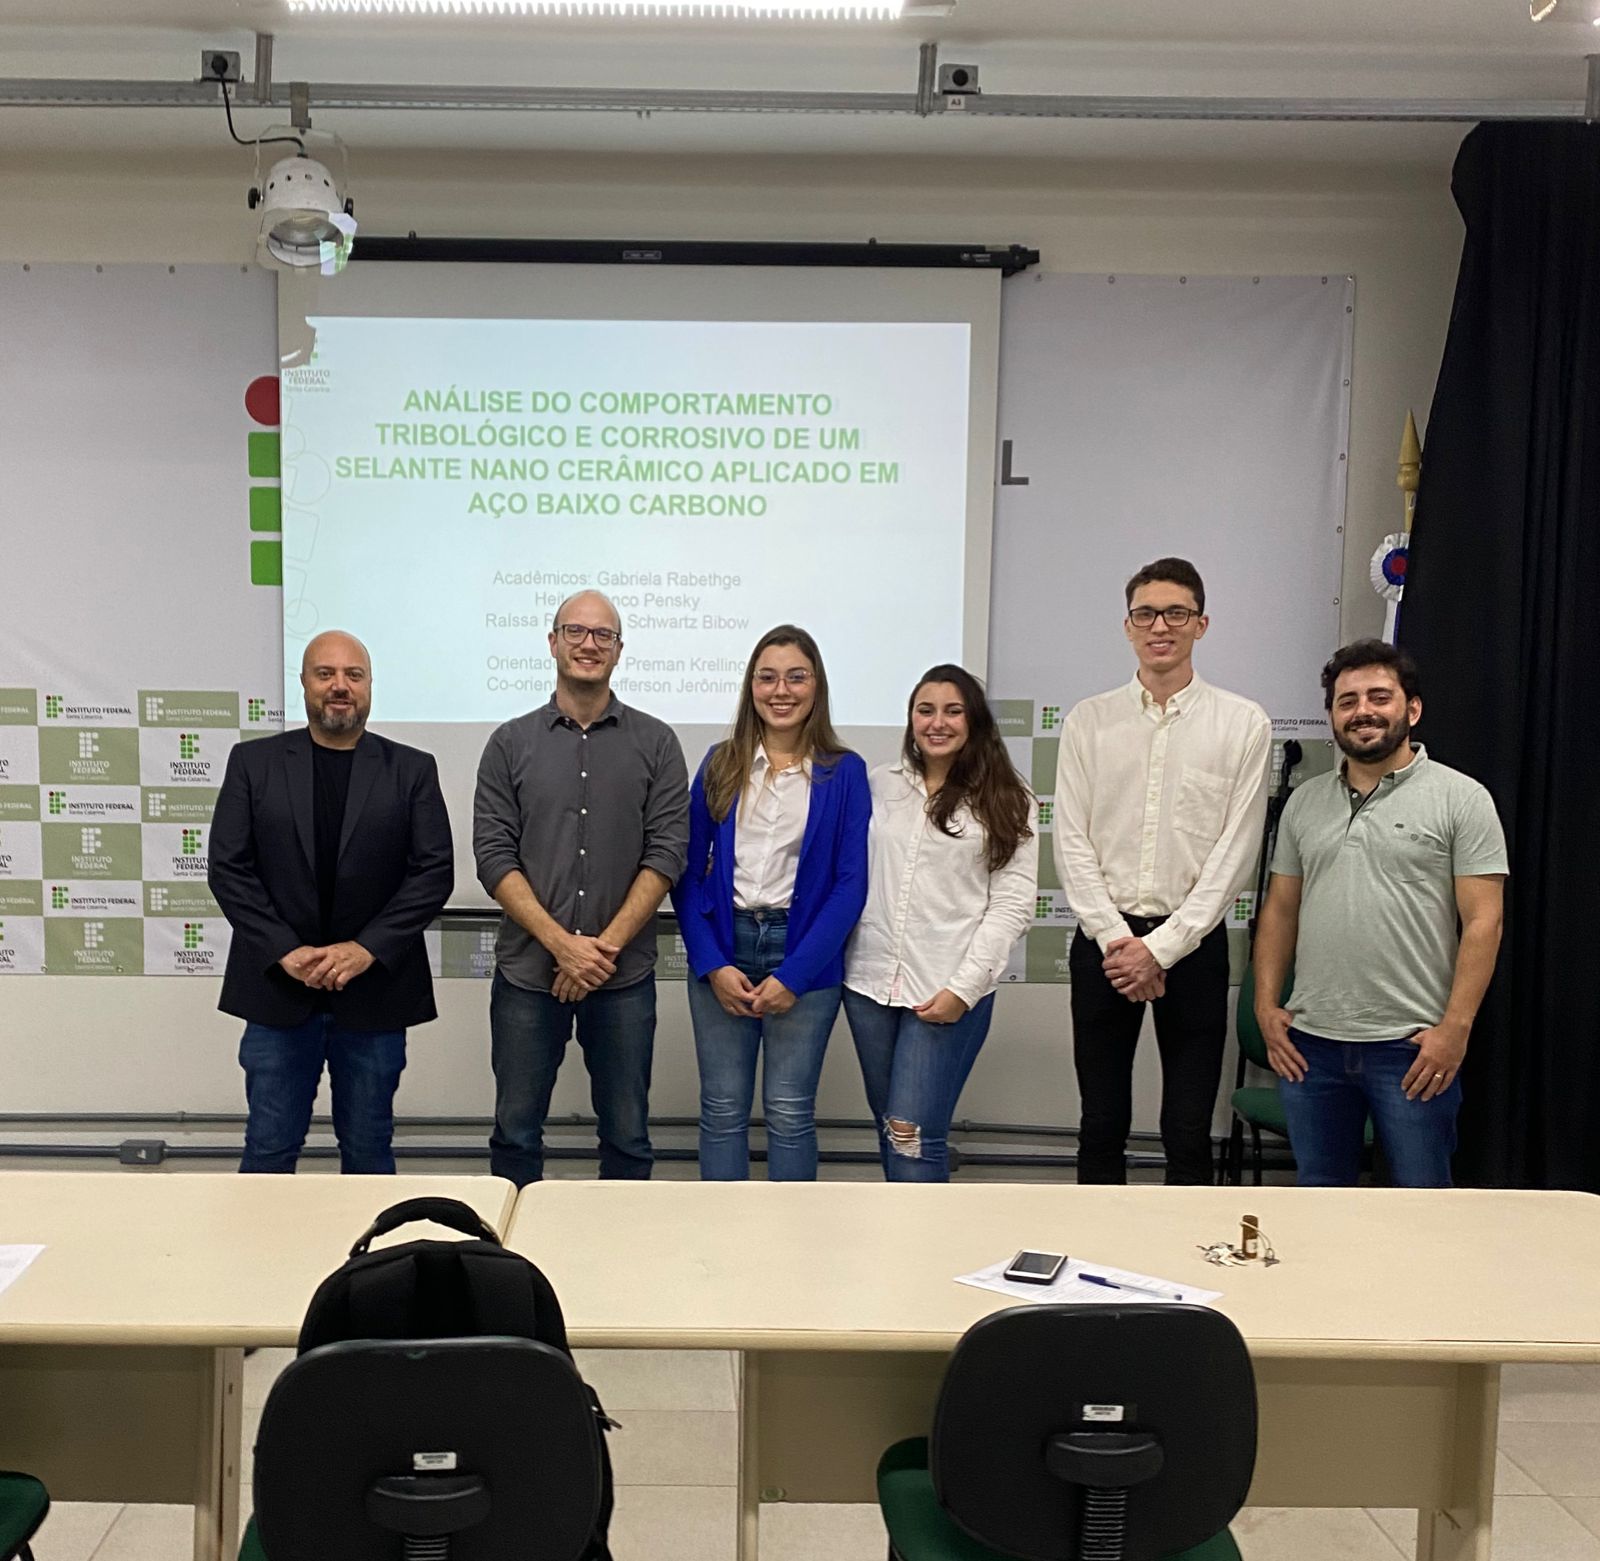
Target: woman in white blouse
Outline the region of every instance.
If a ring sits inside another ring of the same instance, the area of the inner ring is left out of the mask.
[[[1032,920],[1037,882],[1037,803],[1010,760],[982,690],[966,670],[947,663],[928,670],[911,696],[901,760],[872,770],[867,903],[846,954],[844,999],[888,1180],[941,1182],[949,1179],[947,1135],[962,1089],[989,1030],[995,989],[1012,946]]]

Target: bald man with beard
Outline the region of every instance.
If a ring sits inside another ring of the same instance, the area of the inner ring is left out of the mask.
[[[370,657],[359,639],[329,630],[307,644],[300,675],[308,721],[306,728],[238,745],[231,752],[210,831],[209,883],[234,932],[218,1007],[247,1021],[239,1052],[249,1103],[241,1172],[294,1172],[325,1065],[330,1075],[334,1124],[343,1172],[392,1175],[393,1100],[405,1062],[405,1029],[437,1017],[423,932],[442,910],[454,881],[451,833],[433,756],[368,731],[372,679]]]

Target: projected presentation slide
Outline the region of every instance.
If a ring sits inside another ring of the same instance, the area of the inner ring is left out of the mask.
[[[680,726],[727,722],[755,639],[771,625],[795,621],[815,634],[831,666],[834,717],[841,725],[900,725],[911,680],[931,662],[961,659],[968,502],[970,325],[955,323],[324,317],[308,319],[316,343],[308,362],[283,372],[285,553],[299,577],[286,582],[287,701],[296,708],[298,649],[320,628],[359,626],[380,665],[385,722],[499,722],[548,698],[554,671],[545,639],[557,604],[585,586],[604,590],[622,610],[626,648],[612,685],[620,697]]]

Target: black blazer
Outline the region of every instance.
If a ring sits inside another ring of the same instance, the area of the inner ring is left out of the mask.
[[[374,964],[341,992],[327,993],[336,1020],[358,1030],[391,1030],[430,1020],[437,1016],[423,933],[447,901],[454,879],[450,827],[433,756],[368,731],[355,748],[340,844],[330,942],[356,940],[374,956]],[[218,1007],[248,1021],[287,1028],[308,1019],[321,995],[283,972],[278,960],[301,945],[322,943],[314,857],[312,738],[304,728],[239,744],[231,752],[213,817],[209,846],[209,884],[234,931]]]

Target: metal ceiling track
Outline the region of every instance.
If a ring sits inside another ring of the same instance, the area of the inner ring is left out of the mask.
[[[923,44],[914,93],[749,91],[671,88],[597,88],[346,83],[272,83],[270,35],[257,35],[256,81],[236,84],[235,107],[289,111],[299,92],[318,110],[785,114],[842,114],[926,117],[1305,122],[1459,122],[1600,119],[1600,55],[1587,56],[1586,93],[1572,100],[1423,99],[1077,95],[949,93],[937,89],[937,44]],[[222,102],[217,82],[0,78],[0,106],[29,108],[216,109]]]

